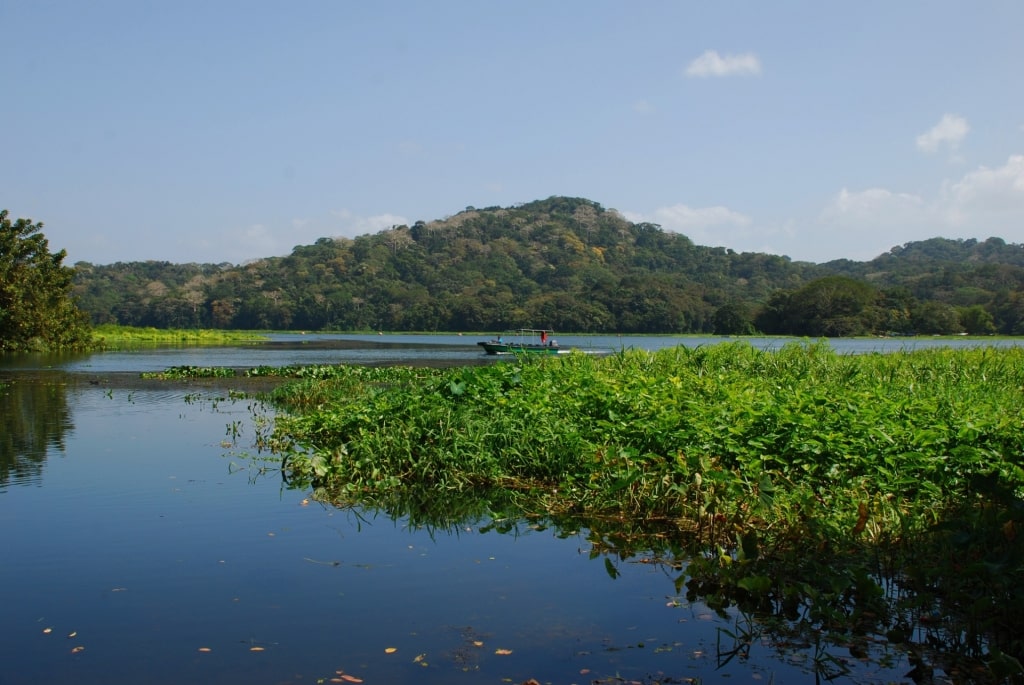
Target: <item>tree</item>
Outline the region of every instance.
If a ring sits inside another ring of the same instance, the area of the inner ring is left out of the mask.
[[[963,330],[960,323],[960,319],[956,309],[950,305],[935,301],[929,301],[920,304],[912,313],[912,322],[917,333],[928,335],[948,335],[958,333]]]
[[[44,224],[21,218],[13,222],[9,219],[7,210],[0,210],[0,351],[9,352],[84,347],[91,343],[91,328],[88,318],[78,307],[72,296],[74,269],[63,265],[66,250],[50,254],[47,240],[40,231]]]
[[[828,276],[813,281],[792,293],[772,295],[758,320],[758,327],[769,333],[784,333],[817,337],[839,337],[863,334],[871,328],[871,306],[877,299],[878,293],[871,285],[843,276]]]
[[[718,335],[752,335],[755,331],[749,309],[740,301],[731,301],[724,304],[715,311],[712,320],[713,332]]]
[[[996,329],[992,315],[982,305],[975,305],[964,308],[959,311],[960,323],[963,328],[968,334],[975,335],[989,335],[995,333]]]

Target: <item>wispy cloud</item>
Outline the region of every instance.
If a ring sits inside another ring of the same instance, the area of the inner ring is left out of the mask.
[[[692,208],[684,204],[677,204],[672,206],[657,209],[654,214],[658,222],[670,229],[682,231],[707,228],[726,225],[737,226],[746,226],[751,222],[747,216],[723,206],[715,206],[700,208]]]
[[[406,225],[410,223],[408,219],[402,216],[387,213],[366,217],[357,215],[346,209],[331,211],[331,215],[335,219],[334,236],[355,237],[362,235],[374,233],[399,225]]]
[[[757,56],[752,53],[732,54],[720,55],[716,50],[707,50],[688,65],[685,72],[688,77],[706,78],[711,77],[722,77],[738,75],[757,75],[761,73],[761,65]]]
[[[748,243],[751,220],[748,216],[723,206],[692,207],[682,203],[659,208],[648,214],[629,212],[623,212],[623,216],[635,223],[647,222],[659,224],[665,230],[684,235],[698,245],[731,246]]]
[[[645,100],[640,100],[633,103],[632,108],[635,112],[642,114],[649,114],[654,112],[655,108],[649,101]]]
[[[916,138],[916,144],[919,149],[926,152],[936,152],[940,146],[945,145],[951,150],[955,150],[970,131],[970,127],[966,119],[957,115],[946,113],[936,125]]]
[[[1024,155],[1012,155],[1004,165],[992,168],[982,166],[942,185],[937,194],[929,198],[877,188],[860,191],[841,190],[819,216],[815,232],[821,243],[830,245],[835,257],[844,256],[855,259],[869,259],[897,244],[936,237],[984,239],[995,235],[1011,242],[1020,242],[1024,237],[1021,228],[1024,223]]]
[[[968,173],[957,182],[945,184],[943,188],[943,201],[945,205],[945,215],[947,222],[955,226],[975,227],[974,225],[1017,227],[1024,225],[1024,155],[1011,155],[1004,166],[994,168],[982,167]]]

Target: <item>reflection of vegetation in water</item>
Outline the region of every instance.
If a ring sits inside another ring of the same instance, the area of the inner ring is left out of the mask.
[[[1024,569],[1018,529],[1023,519],[1021,449],[1024,439],[1024,353],[1018,349],[936,350],[853,356],[840,356],[825,345],[795,345],[769,353],[740,344],[653,352],[630,351],[601,360],[581,355],[453,370],[351,368],[281,388],[274,398],[293,414],[278,416],[270,445],[285,454],[285,469],[294,483],[324,488],[334,500],[378,505],[397,514],[425,516],[422,492],[440,491],[449,506],[466,492],[498,491],[496,521],[534,512],[550,518],[584,516],[592,531],[611,530],[616,520],[627,527],[667,529],[662,538],[631,536],[621,554],[647,550],[686,567],[677,584],[715,608],[737,607],[778,619],[776,634],[794,629],[926,646],[946,655],[984,660],[989,675],[1016,669],[1024,648],[1024,598],[1014,591]]]
[[[785,609],[751,599],[750,593],[720,586],[709,593],[693,575],[691,569],[709,554],[705,544],[691,534],[683,533],[669,522],[545,512],[545,498],[502,489],[450,491],[414,487],[355,495],[348,491],[319,486],[313,488],[313,500],[350,512],[359,519],[389,518],[432,535],[458,535],[473,528],[478,534],[525,535],[546,531],[559,538],[579,538],[582,552],[613,580],[619,578],[630,564],[659,569],[664,575],[669,606],[683,611],[697,603],[708,605],[726,623],[736,622],[732,628],[719,628],[716,659],[721,668],[734,659],[744,662],[773,654],[791,664],[800,664],[827,680],[848,672],[851,661],[868,661],[890,667],[898,658],[895,648],[872,636],[884,635],[893,626],[893,616],[880,601],[872,605],[879,612],[864,620],[869,613],[849,599],[829,599],[863,616],[853,632],[843,625],[804,615],[792,616]],[[794,581],[790,588],[791,600],[811,605],[812,586]],[[268,457],[255,457],[260,473],[267,475]],[[286,480],[287,486],[305,491],[310,483]],[[816,581],[821,584],[836,583],[835,572]],[[653,652],[677,649],[670,639]],[[593,678],[591,682],[623,682],[616,678]],[[650,683],[688,682],[667,677]],[[608,644],[610,652],[624,648],[620,645]],[[458,648],[450,656],[459,663]]]
[[[64,386],[49,383],[11,382],[0,386],[0,484],[16,481],[38,481],[49,449],[65,451],[65,435],[73,426]]]

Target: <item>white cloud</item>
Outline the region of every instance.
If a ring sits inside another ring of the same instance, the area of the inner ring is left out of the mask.
[[[913,215],[922,210],[925,204],[921,197],[905,193],[897,193],[881,188],[873,188],[853,193],[844,187],[834,199],[832,203],[825,211],[825,215],[847,216],[861,220],[898,215],[904,216]]]
[[[634,111],[643,114],[649,114],[654,112],[655,108],[649,101],[645,100],[640,100],[633,103],[632,107]]]
[[[935,237],[957,239],[999,237],[1013,243],[1024,243],[1024,155],[1012,155],[1003,166],[993,168],[981,167],[964,175],[958,180],[945,182],[933,197],[929,198],[877,188],[856,192],[842,189],[821,213],[812,229],[803,236],[805,258],[820,262],[842,257],[867,261],[894,246]]]
[[[398,215],[384,214],[367,217],[358,216],[348,210],[330,211],[329,216],[314,218],[294,218],[279,225],[253,224],[202,240],[195,247],[204,253],[223,255],[222,260],[237,264],[273,256],[289,255],[296,246],[313,244],[321,237],[352,237],[378,232],[396,225],[409,225],[408,220]]]
[[[955,150],[966,136],[970,129],[968,122],[962,117],[948,113],[943,115],[942,119],[929,130],[916,138],[917,147],[921,150],[927,152],[935,152],[941,145],[946,144],[951,150]]]
[[[697,229],[703,229],[721,225],[744,226],[750,224],[750,219],[744,215],[722,206],[716,206],[701,208],[692,208],[684,204],[677,204],[672,206],[661,208],[655,211],[657,222],[670,229],[683,231]]]
[[[805,259],[818,262],[844,258],[860,261],[870,260],[896,246],[907,242],[935,237],[940,233],[933,208],[920,196],[896,192],[881,188],[871,188],[861,191],[853,191],[843,188],[821,212],[816,222],[799,239],[804,245]]]
[[[379,232],[397,225],[409,225],[409,220],[401,216],[387,213],[366,217],[356,215],[346,209],[332,211],[331,215],[336,219],[333,236],[355,237],[362,235]]]
[[[991,169],[983,166],[966,174],[960,181],[944,184],[943,191],[944,215],[947,223],[952,226],[978,230],[983,229],[987,226],[1000,227],[1003,232],[1017,232],[1018,238],[1024,231],[1024,155],[1011,155],[1004,166]],[[993,232],[992,235],[1006,236]]]
[[[707,50],[689,64],[685,72],[687,76],[704,78],[709,77],[720,77],[736,75],[757,75],[761,73],[761,65],[759,59],[753,53],[729,54],[721,57],[716,50]]]
[[[692,208],[682,203],[656,209],[650,214],[623,212],[623,216],[633,223],[645,222],[656,223],[668,231],[682,234],[691,239],[695,244],[732,247],[747,241],[751,219],[745,215],[723,206]]]

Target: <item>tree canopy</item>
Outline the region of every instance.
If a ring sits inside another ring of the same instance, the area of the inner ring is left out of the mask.
[[[0,210],[0,351],[5,352],[83,347],[89,344],[91,335],[88,317],[78,308],[72,296],[75,269],[63,265],[66,251],[50,252],[47,240],[41,232],[43,225],[21,217],[12,223],[6,210]]]
[[[811,336],[927,332],[975,332],[1024,333],[1024,247],[993,238],[983,242],[937,239],[901,246],[869,262],[838,261],[820,265],[762,253],[738,253],[725,248],[700,246],[653,223],[632,223],[615,210],[583,198],[555,197],[509,207],[470,208],[435,221],[420,221],[353,238],[321,238],[313,244],[296,246],[288,256],[269,257],[244,264],[176,264],[160,261],[107,264],[78,263],[75,291],[94,322],[169,328],[432,331],[495,331],[524,327],[550,328],[563,332],[626,333],[748,333],[754,331]]]

